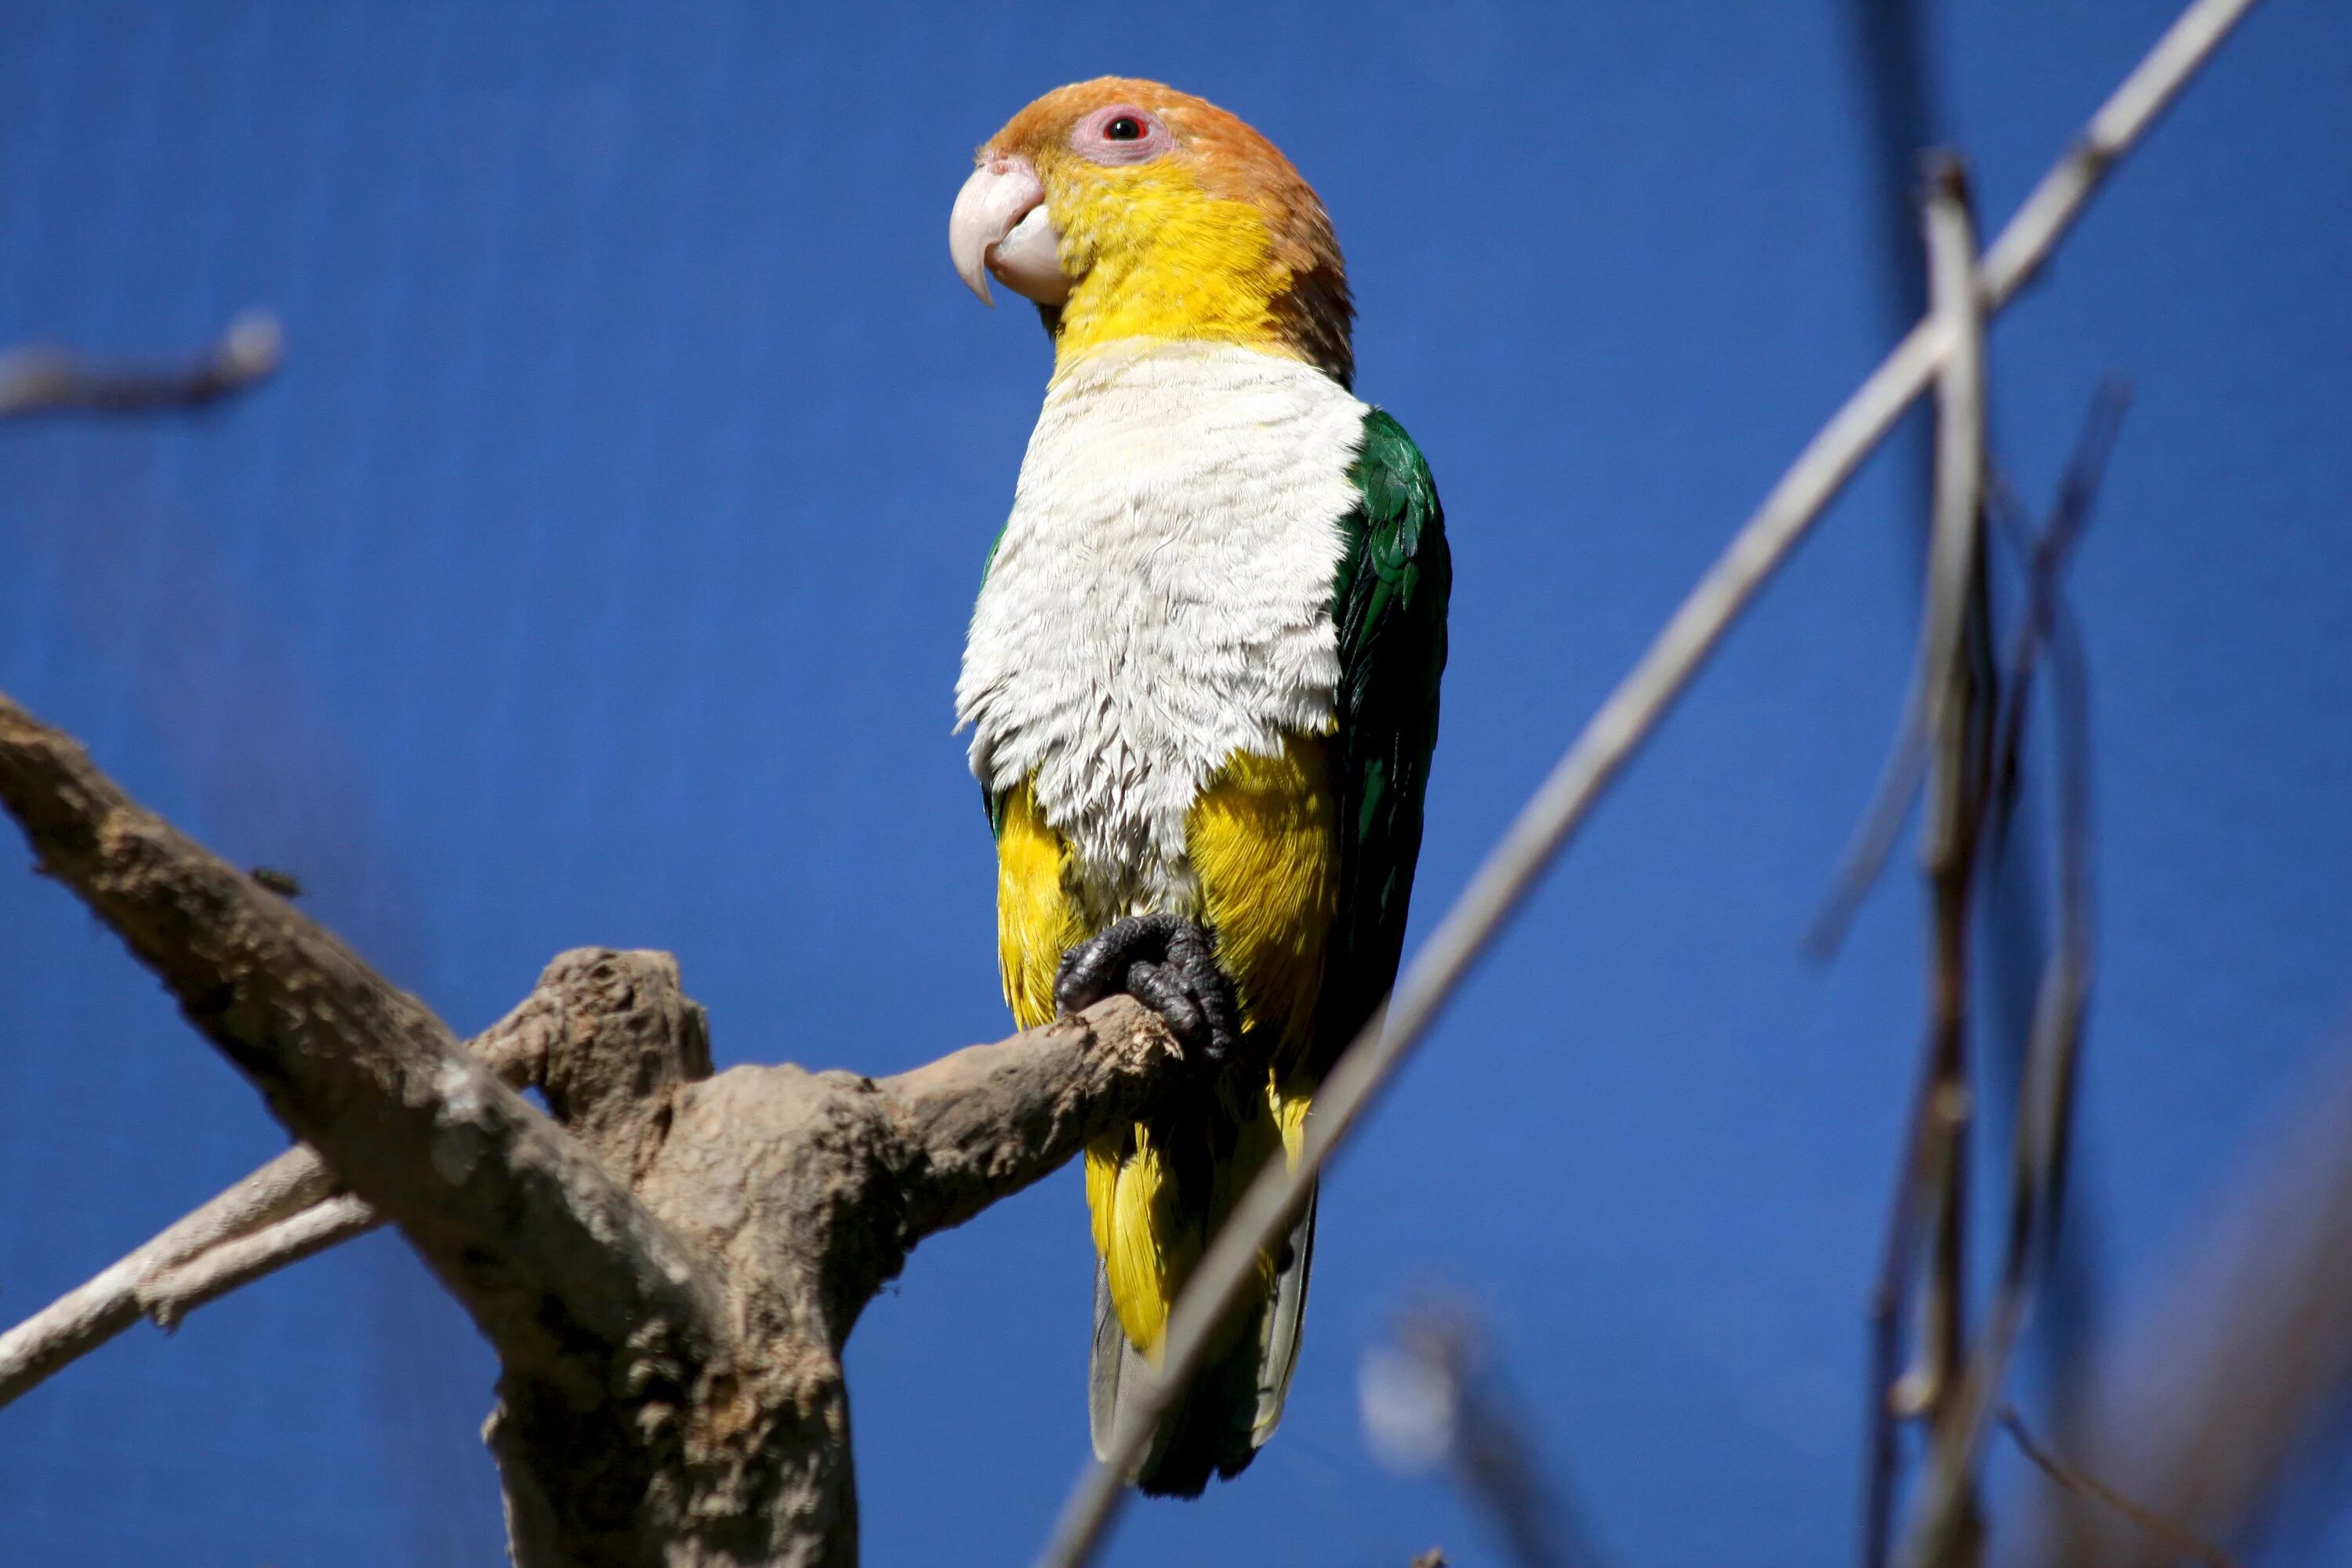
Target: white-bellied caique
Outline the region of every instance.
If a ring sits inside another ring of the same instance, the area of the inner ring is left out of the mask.
[[[1227,111],[1155,82],[1108,78],[1055,89],[1024,109],[982,147],[950,220],[953,264],[984,301],[992,277],[1040,306],[1055,361],[1007,519],[987,560],[956,695],[998,850],[999,943],[1006,999],[1024,1028],[1123,990],[1158,1009],[1187,1048],[1187,1067],[1143,1120],[1092,1144],[1084,1163],[1098,1266],[1088,1406],[1097,1453],[1138,1381],[1153,1378],[1169,1310],[1210,1235],[1265,1160],[1296,1155],[1317,1083],[1388,993],[1399,958],[1437,720],[1451,569],[1439,502],[1423,457],[1395,421],[1351,395],[1350,296],[1321,201],[1271,142]],[[1297,1352],[1316,1219],[1312,1205],[1158,1432],[1136,1479],[1145,1491],[1189,1496],[1246,1466],[1278,1422]]]

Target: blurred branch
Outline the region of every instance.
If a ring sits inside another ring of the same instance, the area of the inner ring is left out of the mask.
[[[1531,1436],[1515,1412],[1501,1373],[1488,1362],[1473,1320],[1461,1309],[1433,1307],[1412,1310],[1400,1320],[1391,1343],[1375,1346],[1366,1356],[1360,1382],[1367,1440],[1390,1468],[1407,1472],[1446,1467],[1472,1505],[1489,1519],[1513,1559],[1524,1568],[1595,1568],[1601,1561],[1564,1493],[1546,1477]]]
[[[1883,1390],[1899,1348],[1899,1309],[1910,1274],[1911,1216],[1931,1205],[1937,1228],[1928,1264],[1931,1291],[1917,1368],[1885,1399],[1874,1394],[1864,1562],[1884,1561],[1896,1477],[1894,1417],[1924,1415],[1931,1420],[1929,1467],[1903,1558],[1916,1568],[1978,1561],[1983,1537],[1977,1479],[1988,1428],[2058,1236],[2093,951],[2090,857],[2089,703],[2084,658],[2058,584],[2087,520],[2125,404],[2116,384],[2102,387],[2042,532],[2018,542],[2027,566],[2027,608],[2005,660],[1997,668],[1982,656],[1991,640],[1982,550],[1984,517],[2014,512],[2006,492],[1989,504],[1979,381],[1973,418],[1965,400],[1939,433],[1938,532],[1957,524],[1958,495],[1976,504],[1969,589],[1930,585],[1931,637],[1937,604],[1965,600],[1968,630],[1939,679],[1922,678],[1916,689],[1948,692],[1929,858],[1936,887],[1937,963],[1927,1097],[1918,1107],[1875,1306],[1873,1387]],[[1958,1355],[1966,1256],[1958,1231],[1966,1194],[1964,1139],[1974,1097],[1960,1016],[1969,988],[1966,942],[1985,829],[2011,821],[2021,787],[2020,760],[2041,651],[2049,647],[2060,804],[2054,901],[2058,941],[2043,963],[2019,1053],[2006,1239],[1991,1310],[1968,1357]],[[1948,192],[1928,209],[1939,273],[1948,272],[1960,240]]]
[[[1996,740],[1990,831],[1997,840],[2007,831],[2019,794],[2023,729],[2032,683],[2043,644],[2053,636],[2054,603],[2044,592],[2061,575],[2080,535],[2130,399],[2129,384],[2115,377],[2102,385],[2070,461],[2049,520],[2040,535],[2017,539],[2029,577],[2029,610],[2007,660],[2003,689],[2010,694]],[[1922,720],[1923,697],[1916,669],[1896,739],[1804,943],[1809,953],[1821,960],[1834,955],[1863,898],[1884,868],[1927,770],[1928,752]],[[1995,479],[1989,481],[1989,514],[1994,521],[2015,523],[2017,502]]]
[[[1931,310],[1955,345],[1938,378],[1935,489],[1916,711],[1932,754],[1925,858],[1930,881],[1933,930],[1926,1055],[1875,1300],[1864,1563],[1884,1562],[1892,1511],[1897,1415],[1927,1418],[1933,1481],[1904,1558],[1914,1565],[1973,1563],[1983,1531],[1972,1463],[1964,1449],[1955,1403],[1966,1333],[1969,1148],[1974,1094],[1969,1069],[1969,939],[1985,785],[1991,682],[1981,658],[1988,604],[1982,545],[1986,409],[1983,318],[1972,279],[1975,242],[1964,170],[1946,153],[1928,171],[1925,211]],[[1900,1315],[1916,1262],[1916,1231],[1923,1220],[1929,1228],[1924,1261],[1927,1278],[1916,1362],[1897,1383],[1886,1382],[1899,1348]]]
[[[125,412],[202,406],[242,391],[273,375],[281,362],[284,334],[277,317],[262,310],[240,313],[213,345],[186,363],[140,365],[101,363],[58,348],[23,348],[0,355],[0,419],[68,411]]]
[[[2002,1426],[2021,1455],[2053,1482],[2074,1497],[2095,1500],[2173,1546],[2177,1552],[2213,1568],[2244,1568],[2236,1558],[2110,1489],[2095,1479],[2070,1468],[2037,1444],[2014,1409],[2003,1413]]]
[[[1862,86],[1868,160],[1864,174],[1866,210],[1877,232],[1874,256],[1887,336],[1895,339],[1927,313],[1926,270],[1916,209],[1920,158],[1941,139],[1925,5],[1918,0],[1845,0],[1856,79]],[[1906,573],[1920,566],[1933,486],[1933,457],[1927,422],[1914,409],[1887,440],[1907,491],[1901,529]],[[1834,938],[1819,930],[1807,947],[1818,956],[1835,947]],[[1889,843],[1918,778],[1915,773],[1895,810]],[[1890,775],[1882,787],[1891,790],[1898,784]]]
[[[2107,1347],[2074,1389],[2063,1411],[2074,1471],[2163,1514],[2176,1529],[2210,1542],[2232,1539],[2246,1528],[2301,1449],[2352,1408],[2352,1051],[2340,1052],[2326,1070],[2326,1080],[2298,1098],[2277,1130],[2251,1141],[2263,1152],[2166,1279],[2156,1308],[2130,1340]],[[2017,1561],[2031,1568],[2159,1568],[2179,1552],[2071,1494],[2042,1510]]]
[[[1897,726],[1896,738],[1822,902],[1803,941],[1804,951],[1816,961],[1826,961],[1836,953],[1864,896],[1874,883],[1901,834],[1902,826],[1927,772],[1929,751],[1920,716],[1924,697],[1917,685],[1916,675]]]
[[[1936,374],[1954,346],[1943,323],[1929,320],[1916,326],[1810,443],[1548,776],[1401,977],[1390,1003],[1351,1043],[1320,1089],[1298,1156],[1286,1165],[1271,1162],[1240,1198],[1181,1292],[1163,1339],[1162,1376],[1112,1436],[1105,1457],[1080,1471],[1038,1561],[1045,1568],[1075,1568],[1089,1560],[1125,1497],[1126,1484],[1168,1404],[1195,1373],[1223,1315],[1255,1274],[1258,1254],[1287,1230],[1321,1169],[1600,797],[1721,641],[1738,616],[1864,459]],[[1974,274],[1986,314],[2000,310],[2049,255],[2115,163],[2160,114],[2253,0],[2195,0],[2091,121],[2081,141],[2039,184]]]

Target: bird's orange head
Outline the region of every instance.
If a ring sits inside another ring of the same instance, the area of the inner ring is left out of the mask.
[[[1232,342],[1307,361],[1346,384],[1351,377],[1350,304],[1342,259],[1320,199],[1272,142],[1235,116],[1193,96],[1143,79],[1104,78],[1055,89],[1028,105],[982,147],[950,217],[950,252],[960,275],[986,301],[990,277],[1038,303],[1056,341],[1057,367],[1108,343],[1131,339]]]

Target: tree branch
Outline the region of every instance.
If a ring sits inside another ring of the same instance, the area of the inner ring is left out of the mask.
[[[2339,1050],[2267,1134],[2251,1141],[2259,1152],[2161,1284],[2155,1305],[2132,1334],[2106,1346],[2081,1373],[2060,1412],[2074,1472],[2097,1477],[2106,1491],[2158,1510],[2173,1530],[2210,1543],[2241,1536],[2305,1446],[2340,1429],[2352,1397],[2352,1050]],[[2181,1555],[2176,1544],[2113,1518],[2096,1498],[2067,1497],[2041,1510],[2015,1560],[2032,1568],[2158,1568]]]
[[[0,1337],[0,1407],[127,1329],[142,1316],[141,1291],[148,1280],[274,1224],[330,1195],[333,1181],[312,1151],[299,1147],[287,1152],[71,1292]]]
[[[186,364],[157,366],[129,366],[100,363],[58,348],[26,348],[0,355],[0,419],[60,412],[128,412],[202,406],[240,392],[273,375],[282,358],[283,333],[277,318],[264,310],[248,310],[236,317],[215,343]]]
[[[282,1121],[316,1146],[290,1152],[0,1342],[0,1394],[16,1393],[145,1312],[167,1326],[198,1304],[390,1218],[482,1326],[501,1357],[499,1403],[487,1431],[507,1492],[510,1551],[523,1568],[663,1563],[684,1568],[855,1562],[856,1515],[841,1354],[861,1309],[921,1237],[1046,1174],[1100,1131],[1142,1114],[1179,1049],[1161,1023],[1130,997],[881,1081],[845,1072],[748,1066],[711,1078],[708,1026],[667,954],[582,950],[557,958],[531,996],[466,1052],[437,1021],[290,906],[129,801],[68,740],[0,697],[0,795],[46,870],[73,889],[179,996],[189,1017],[259,1087]],[[551,1117],[523,1101],[501,1079],[542,1089]]]
[[[1163,1064],[1181,1057],[1156,1016],[1129,998],[1118,995],[1074,1018],[997,1044],[972,1047],[877,1084],[900,1145],[904,1245],[963,1222],[985,1207],[1041,1178],[1077,1154],[1090,1139],[1133,1119],[1155,1087]]]
[[[1975,1476],[1975,1446],[1960,1397],[1968,1298],[1966,1231],[1970,1171],[1969,1142],[1974,1093],[1968,1047],[1971,928],[1988,770],[1990,720],[1994,694],[1981,659],[1990,627],[1983,548],[1986,402],[1983,319],[1974,278],[1975,236],[1964,169],[1948,153],[1930,166],[1925,220],[1931,306],[1955,344],[1938,381],[1934,502],[1920,682],[1921,718],[1934,752],[1925,857],[1932,890],[1933,930],[1926,1099],[1913,1113],[1921,1138],[1897,1181],[1908,1189],[1910,1214],[1930,1226],[1917,1363],[1896,1389],[1878,1390],[1888,1407],[1874,1411],[1874,1454],[1883,1458],[1892,1447],[1883,1425],[1898,1413],[1927,1417],[1931,1463],[1902,1558],[1909,1568],[1973,1563],[1980,1558],[1982,1522]],[[1883,1467],[1874,1476],[1868,1540],[1883,1548],[1891,1476]],[[1910,1268],[1911,1260],[1890,1248],[1889,1271]]]
[[[189,1312],[245,1285],[378,1227],[383,1221],[373,1207],[352,1194],[334,1195],[251,1235],[231,1240],[184,1263],[154,1273],[138,1285],[134,1294],[139,1311],[167,1331],[174,1329]]]
[[[2016,1411],[2011,1409],[2004,1413],[2000,1423],[2021,1454],[2053,1483],[2073,1497],[2096,1501],[2171,1547],[2176,1553],[2193,1559],[2210,1568],[2245,1568],[2235,1557],[2119,1493],[2094,1477],[2074,1470],[2037,1443]]]

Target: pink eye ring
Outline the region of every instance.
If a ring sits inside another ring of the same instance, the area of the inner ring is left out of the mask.
[[[1070,142],[1073,150],[1094,162],[1112,166],[1138,164],[1157,158],[1173,148],[1173,137],[1162,120],[1141,107],[1130,104],[1114,104],[1094,110],[1079,121],[1071,133]]]

